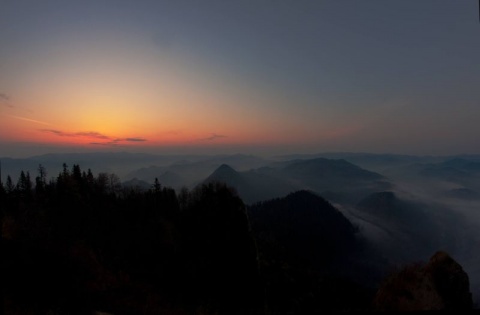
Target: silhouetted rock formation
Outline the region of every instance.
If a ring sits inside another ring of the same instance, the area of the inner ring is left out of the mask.
[[[468,275],[464,271],[460,265],[445,252],[439,251],[432,256],[430,260],[426,265],[416,264],[406,267],[387,278],[376,294],[374,301],[374,307],[379,310],[388,311],[436,310],[468,310],[472,309],[472,296],[470,292]]]

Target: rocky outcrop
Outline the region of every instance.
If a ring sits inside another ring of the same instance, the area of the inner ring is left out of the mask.
[[[468,276],[459,264],[445,252],[439,251],[432,256],[430,260],[426,265],[420,264],[410,265],[395,273],[386,279],[377,292],[373,303],[375,309],[386,311],[390,310],[401,311],[424,310],[468,310],[473,308],[472,297],[469,287],[469,280]]]

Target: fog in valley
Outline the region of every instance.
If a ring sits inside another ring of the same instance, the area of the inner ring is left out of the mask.
[[[168,156],[121,153],[90,153],[86,154],[55,154],[22,159],[1,158],[2,172],[2,182],[5,183],[9,174],[15,184],[20,170],[27,172],[34,178],[41,163],[48,171],[47,178],[55,178],[61,170],[63,162],[68,165],[79,164],[85,170],[90,168],[94,174],[103,173],[113,173],[118,175],[124,189],[149,190],[157,179],[162,186],[171,187],[178,192],[183,188],[192,189],[201,183],[222,182],[234,188],[246,205],[254,205],[259,202],[282,197],[299,190],[309,190],[326,199],[342,212],[357,229],[358,236],[366,245],[370,263],[385,274],[405,264],[427,260],[435,251],[444,250],[460,263],[469,276],[474,303],[480,303],[480,256],[477,251],[480,238],[480,156],[412,156],[338,153],[265,157],[246,155],[200,155]]]

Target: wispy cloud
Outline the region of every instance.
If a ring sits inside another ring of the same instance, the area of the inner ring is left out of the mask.
[[[131,137],[133,138],[117,138],[110,141],[104,142],[91,142],[90,144],[94,145],[111,146],[115,146],[119,145],[123,142],[143,142],[147,141],[147,139],[135,137]]]
[[[41,129],[40,131],[47,133],[51,133],[55,134],[59,136],[68,136],[63,132],[58,130],[48,129]]]
[[[97,132],[78,132],[73,135],[78,136],[82,136],[95,138],[100,139],[111,139],[111,138],[107,136]]]
[[[86,132],[79,132],[73,133],[52,129],[41,129],[42,132],[56,134],[54,135],[65,137],[85,137],[99,139],[107,140],[112,138],[97,132],[92,131]]]
[[[0,104],[4,106],[6,106],[10,108],[13,108],[13,106],[10,102],[11,97],[4,93],[0,93]]]
[[[138,137],[116,138],[108,136],[98,132],[94,131],[71,132],[67,132],[59,130],[53,129],[42,129],[38,131],[46,133],[50,133],[62,137],[86,138],[98,140],[106,140],[104,141],[93,141],[89,143],[93,145],[114,146],[119,145],[125,142],[144,142],[148,139]]]
[[[226,135],[216,134],[217,133],[212,133],[211,136],[204,138],[197,139],[200,141],[213,141],[219,139],[228,137]]]
[[[30,122],[31,122],[48,126],[52,126],[49,123],[33,119],[32,119],[25,117],[8,114],[5,114],[6,116],[11,117],[16,119],[25,121]]]
[[[11,96],[5,93],[0,93],[0,106],[7,107],[14,110],[16,113],[20,112],[25,114],[26,113],[32,114],[34,111],[28,108],[21,106],[20,106],[17,104],[13,104]]]
[[[135,142],[143,142],[147,141],[147,140],[143,138],[139,138],[136,137],[132,138],[119,139],[120,141]]]
[[[119,145],[119,143],[114,141],[110,141],[108,142],[90,142],[89,144],[93,145],[108,146],[115,146]]]

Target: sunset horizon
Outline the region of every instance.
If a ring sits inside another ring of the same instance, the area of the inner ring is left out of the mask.
[[[123,150],[139,152],[235,152],[271,154],[298,152],[303,153],[342,151],[402,154],[480,154],[477,142],[480,93],[478,89],[480,42],[477,6],[475,2],[425,1],[420,3],[372,1],[361,3],[353,1],[329,1],[275,4],[268,2],[239,2],[233,5],[211,0],[207,6],[192,3],[150,2],[69,1],[7,1],[0,12],[2,48],[0,54],[0,156],[22,156],[45,152],[44,148],[51,148],[56,152],[72,150]]]

